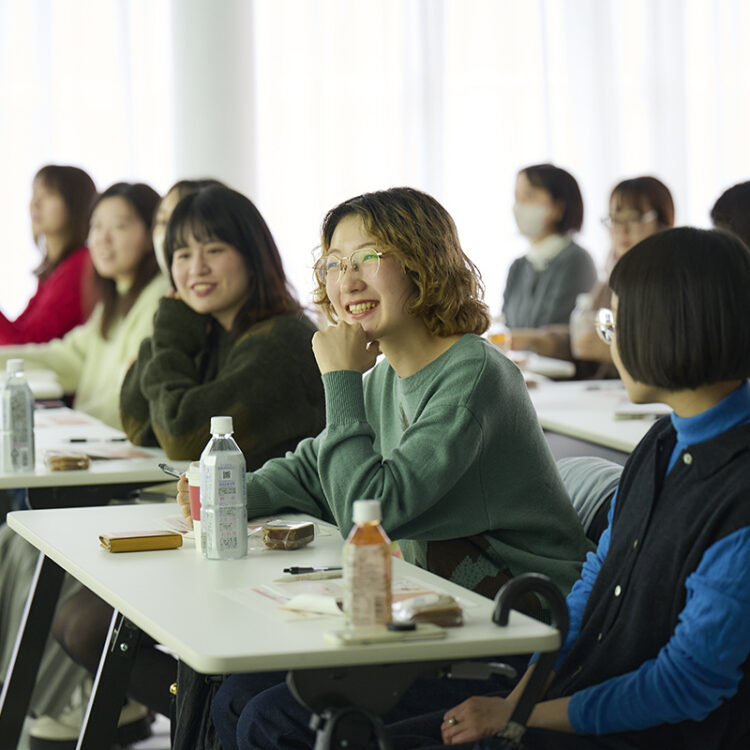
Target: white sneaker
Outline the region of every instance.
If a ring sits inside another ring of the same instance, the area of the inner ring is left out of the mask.
[[[77,688],[72,695],[70,703],[56,719],[50,716],[41,716],[31,723],[29,735],[29,750],[75,750],[92,685],[88,681],[83,690]],[[120,712],[115,741],[125,746],[148,738],[151,734],[150,724],[152,720],[147,707],[129,699]]]

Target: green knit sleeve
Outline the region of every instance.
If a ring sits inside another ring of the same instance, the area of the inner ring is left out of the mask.
[[[271,460],[254,472],[246,475],[248,519],[260,516],[284,512],[304,513],[331,522],[335,522],[324,494],[317,467],[317,455],[320,436],[301,441],[293,453],[287,453],[285,457]]]

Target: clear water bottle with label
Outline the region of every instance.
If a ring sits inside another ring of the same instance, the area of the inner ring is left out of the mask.
[[[232,418],[227,416],[212,417],[210,429],[212,436],[200,457],[201,528],[204,558],[213,559],[235,559],[244,557],[247,553],[247,519],[245,475],[246,463],[243,455],[234,439]]]
[[[3,472],[20,472],[33,471],[35,464],[34,423],[34,397],[24,375],[24,363],[22,359],[11,359],[6,362],[7,380],[0,393],[1,428],[0,433],[0,456]]]
[[[344,545],[343,556],[344,609],[349,626],[369,626],[389,623],[392,618],[392,585],[391,542],[380,524],[382,518],[380,502],[376,500],[356,500],[353,506],[353,520],[355,524]]]

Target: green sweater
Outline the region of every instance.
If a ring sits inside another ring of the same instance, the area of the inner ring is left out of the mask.
[[[154,334],[142,342],[138,358],[126,375],[120,398],[123,426],[132,443],[143,445],[159,444],[171,459],[197,460],[210,437],[209,428],[211,416],[226,415],[233,417],[234,435],[250,469],[259,467],[268,459],[293,449],[302,438],[317,434],[324,424],[324,403],[319,371],[311,349],[311,339],[316,328],[302,313],[277,316],[255,324],[236,339],[210,316],[198,314],[178,299],[162,298],[154,320]]]
[[[326,428],[316,438],[303,441],[292,456],[271,461],[247,478],[249,516],[253,517],[293,509],[335,522],[344,535],[352,526],[352,503],[361,497],[381,500],[384,528],[392,539],[398,539],[406,559],[491,598],[508,578],[530,570],[548,575],[566,593],[578,577],[583,559],[590,546],[560,479],[518,369],[501,352],[477,335],[465,335],[440,357],[410,377],[400,379],[386,361],[381,361],[365,379],[355,371],[330,372],[323,376],[326,399]]]

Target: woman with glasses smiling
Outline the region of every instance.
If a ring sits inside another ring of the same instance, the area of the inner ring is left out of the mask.
[[[565,592],[577,576],[588,544],[556,470],[519,370],[501,352],[480,336],[490,323],[477,270],[461,248],[453,219],[434,198],[410,188],[395,188],[346,200],[327,214],[322,225],[322,255],[316,264],[316,300],[333,324],[313,336],[313,350],[324,382],[327,427],[316,438],[302,441],[292,455],[270,461],[247,477],[249,517],[293,509],[336,524],[344,536],[351,530],[353,502],[362,497],[381,501],[384,529],[400,545],[404,558],[490,598],[512,576],[531,571],[547,574]],[[257,696],[264,687],[284,681],[284,674],[229,676],[214,702],[214,718],[224,749],[254,747],[295,747],[314,744],[306,713],[282,683]],[[435,693],[421,689],[401,704],[407,714],[435,705]],[[543,616],[539,601],[526,601],[526,611]],[[186,482],[180,482],[180,503],[187,512]]]

